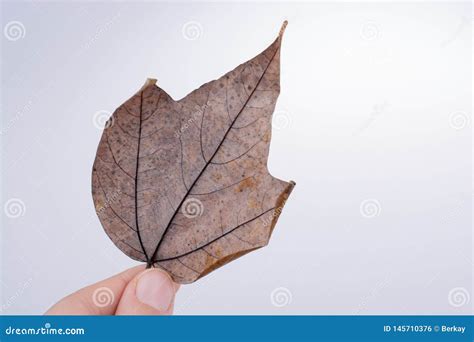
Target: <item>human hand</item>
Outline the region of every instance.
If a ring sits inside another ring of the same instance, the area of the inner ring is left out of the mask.
[[[137,266],[107,279],[81,289],[74,293],[64,298],[50,308],[45,314],[48,315],[170,315],[173,311],[175,294],[179,288],[179,284],[173,282],[169,275],[164,271],[158,268],[144,269],[144,266]]]

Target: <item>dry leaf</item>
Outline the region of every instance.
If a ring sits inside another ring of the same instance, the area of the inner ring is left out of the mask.
[[[108,121],[99,144],[92,174],[92,193],[99,218],[107,234],[122,251],[133,259],[146,262],[148,267],[158,266],[168,271],[175,281],[182,283],[192,282],[230,261],[267,244],[282,208],[295,183],[282,181],[271,176],[266,167],[271,133],[271,119],[280,89],[280,48],[285,22],[277,39],[262,53],[221,77],[202,86],[179,101],[175,101],[163,90],[155,85],[156,80],[149,80],[140,91],[117,109]]]

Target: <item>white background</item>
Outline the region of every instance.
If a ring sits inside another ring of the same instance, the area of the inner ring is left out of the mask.
[[[95,113],[102,110],[111,112],[140,88],[147,77],[158,78],[158,84],[177,100],[209,80],[214,79],[257,54],[273,41],[284,19],[289,21],[282,47],[281,88],[268,167],[275,177],[297,182],[268,247],[245,256],[193,284],[183,286],[177,297],[176,314],[468,314],[472,306],[472,137],[471,113],[472,13],[470,4],[417,3],[299,3],[222,4],[214,3],[11,3],[2,3],[2,30],[12,21],[20,21],[20,39],[5,31],[2,36],[2,208],[12,197],[20,200],[19,218],[8,206],[2,211],[2,314],[41,314],[55,301],[79,288],[119,272],[136,264],[113,245],[100,226],[91,197],[91,169],[101,132],[96,126]]]

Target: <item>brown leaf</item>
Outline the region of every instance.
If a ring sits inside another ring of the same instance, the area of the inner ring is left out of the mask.
[[[122,251],[133,259],[146,262],[148,267],[158,266],[168,271],[178,283],[192,282],[230,261],[267,244],[282,208],[295,183],[282,181],[271,176],[266,168],[271,132],[271,119],[280,89],[280,48],[285,22],[278,37],[265,51],[218,79],[207,83],[178,101],[173,100],[165,91],[155,85],[156,80],[148,80],[141,90],[117,109],[110,118],[99,143],[92,176],[92,192],[99,218],[107,234]]]

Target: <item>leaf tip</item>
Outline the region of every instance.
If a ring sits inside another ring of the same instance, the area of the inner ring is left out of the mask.
[[[281,38],[283,35],[288,24],[288,22],[286,19],[283,23],[279,32],[279,37]]]
[[[144,84],[139,91],[140,92],[149,86],[152,85],[156,84],[157,80],[158,79],[148,78],[147,79]]]

